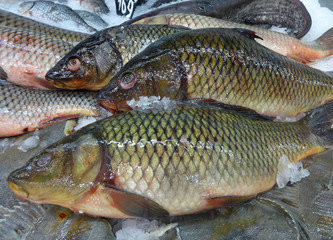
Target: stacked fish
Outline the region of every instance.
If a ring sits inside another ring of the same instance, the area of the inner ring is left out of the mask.
[[[131,218],[136,217],[159,218],[195,213],[244,201],[272,188],[281,172],[280,163],[286,159],[288,163],[298,162],[308,157],[325,151],[333,146],[333,76],[304,64],[333,54],[333,29],[329,30],[311,44],[305,44],[296,38],[245,23],[265,24],[280,23],[265,7],[270,6],[280,15],[286,5],[299,12],[293,24],[285,25],[298,37],[303,36],[310,27],[308,14],[302,4],[295,0],[280,0],[275,3],[259,0],[225,2],[216,0],[209,2],[187,2],[177,4],[170,8],[165,8],[145,14],[122,25],[105,29],[90,35],[55,28],[5,12],[0,12],[4,19],[17,19],[18,25],[3,24],[1,52],[4,56],[1,65],[1,78],[25,86],[43,88],[62,88],[67,90],[43,90],[29,89],[2,82],[0,100],[1,126],[16,130],[3,132],[0,136],[20,134],[72,117],[102,114],[98,104],[115,115],[91,124],[51,145],[28,161],[25,166],[11,173],[8,178],[8,185],[18,197],[38,203],[50,203],[66,207],[74,211],[110,218]],[[132,103],[146,97],[169,98],[167,106],[157,102],[151,109],[135,109]],[[39,2],[23,2],[21,13],[37,9]],[[217,9],[232,21],[215,18]],[[263,7],[248,15],[248,9],[259,5]],[[281,122],[287,118],[298,118],[297,122]],[[189,4],[194,7],[192,13],[184,12]],[[14,44],[21,46],[8,50]],[[14,55],[19,63],[11,61]],[[36,123],[27,123],[31,119],[35,119]],[[36,118],[36,112],[43,117]]]

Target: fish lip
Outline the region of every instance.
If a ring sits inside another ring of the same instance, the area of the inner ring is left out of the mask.
[[[29,197],[29,192],[23,188],[23,187],[16,183],[15,179],[11,176],[9,176],[7,180],[9,188],[20,198],[24,200],[28,199]]]

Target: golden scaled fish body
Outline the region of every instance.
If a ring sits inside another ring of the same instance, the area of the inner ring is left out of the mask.
[[[20,28],[24,29],[31,30],[45,34],[68,42],[74,45],[82,41],[89,36],[89,34],[78,32],[68,30],[56,27],[36,21],[10,12],[5,11],[0,9],[0,25],[8,27]]]
[[[297,39],[288,35],[281,33],[261,28],[249,25],[227,21],[206,16],[192,14],[178,13],[171,14],[159,15],[139,20],[134,24],[157,24],[178,25],[191,28],[191,29],[208,28],[243,28],[254,32],[259,37],[254,40],[262,45],[270,49],[295,60],[302,63],[308,63],[315,59],[325,57],[333,54],[333,28],[324,33],[320,38],[309,44],[304,43]]]
[[[5,137],[18,135],[51,125],[67,119],[85,116],[99,116],[101,113],[101,109],[97,104],[96,93],[90,92],[57,91],[53,90],[47,91],[30,89],[6,83],[0,83],[0,137]]]
[[[71,43],[48,35],[37,31],[14,27],[0,26],[0,78],[12,82],[18,85],[36,88],[45,89],[53,88],[45,79],[45,75],[48,70],[69,51],[70,51],[73,46]]]
[[[46,77],[50,84],[58,88],[71,89],[76,89],[99,90],[108,84],[110,80],[120,69],[127,62],[134,56],[150,44],[158,39],[176,32],[182,31],[188,28],[173,26],[132,25],[127,26],[117,26],[105,29],[97,33],[86,39],[76,46],[54,66],[47,72]]]
[[[32,159],[22,168],[11,173],[8,179],[10,188],[21,198],[40,203],[48,203],[61,205],[76,211],[81,211],[91,215],[116,218],[135,217],[160,217],[193,213],[221,206],[229,205],[233,202],[246,199],[271,188],[276,182],[280,157],[287,157],[290,162],[298,161],[308,156],[325,150],[325,146],[333,143],[331,126],[333,110],[318,112],[299,122],[289,123],[274,122],[218,108],[182,105],[178,105],[175,109],[158,111],[154,110],[141,112],[133,111],[113,116],[90,125],[55,143]]]
[[[279,116],[294,116],[308,111],[324,103],[333,99],[333,78],[325,73],[294,61],[270,50],[252,40],[257,37],[253,32],[241,29],[230,29],[212,28],[183,31],[163,38],[153,43],[143,51],[130,60],[99,94],[100,103],[106,108],[112,110],[129,110],[126,100],[137,99],[141,96],[165,96],[176,100],[191,99],[210,99],[232,105],[236,105],[252,109],[261,114],[274,117]]]

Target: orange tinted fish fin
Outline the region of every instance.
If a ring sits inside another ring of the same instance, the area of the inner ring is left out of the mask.
[[[330,54],[333,54],[333,28],[331,28],[327,31],[317,39],[315,41],[316,44],[319,48],[329,50]]]
[[[117,189],[113,187],[107,185],[106,184],[107,188],[106,188],[113,200],[114,207],[118,208],[122,212],[130,216],[138,217],[155,218],[159,218],[168,217],[170,214],[157,203],[149,199],[142,196],[136,194]]]
[[[297,55],[291,54],[288,53],[287,56],[288,57],[298,62],[303,64],[307,64],[313,62],[309,59],[307,59],[301,58],[301,57]]]
[[[226,196],[213,198],[207,199],[207,204],[209,207],[210,208],[214,208],[222,206],[232,206],[250,199],[254,197],[256,195],[251,195],[249,196]]]
[[[246,29],[240,28],[234,28],[233,30],[237,31],[237,32],[246,37],[252,40],[254,40],[256,38],[263,40],[264,40],[264,39],[257,35],[256,36],[256,32]]]
[[[71,115],[61,116],[50,119],[46,119],[41,121],[39,124],[39,128],[41,128],[51,125],[61,122],[62,122],[69,119],[78,118],[82,116],[83,115],[77,114],[73,114]]]

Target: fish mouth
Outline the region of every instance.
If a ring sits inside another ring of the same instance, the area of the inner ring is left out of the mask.
[[[106,99],[102,99],[98,101],[98,103],[99,105],[107,110],[113,114],[117,114],[120,111],[129,111],[133,109],[131,107],[127,105],[127,103],[123,101],[121,102],[115,103],[109,100]]]
[[[8,185],[9,187],[19,198],[24,200],[28,199],[29,195],[29,193],[22,187],[17,184],[13,178],[12,180],[10,176],[8,180]]]

